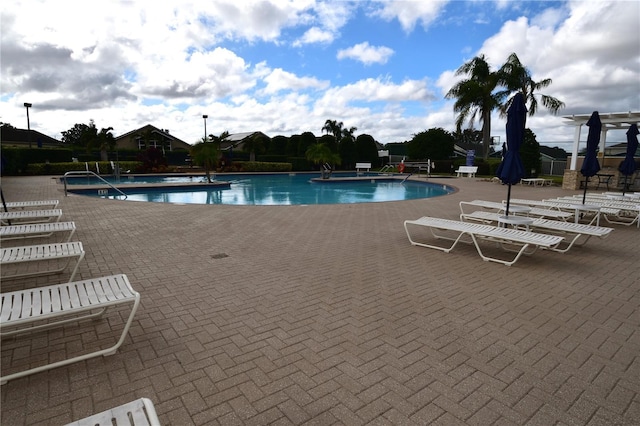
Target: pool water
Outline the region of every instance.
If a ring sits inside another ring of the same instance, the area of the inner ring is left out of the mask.
[[[196,204],[259,205],[299,205],[322,204],[343,204],[396,201],[427,198],[450,194],[454,189],[446,185],[411,181],[402,182],[397,179],[345,181],[330,180],[312,183],[311,178],[320,178],[317,174],[222,175],[217,173],[216,180],[230,182],[230,188],[201,189],[193,190],[183,187],[178,189],[168,188],[128,188],[124,185],[119,186],[127,195],[126,201],[133,201]],[[191,177],[138,177],[134,179],[121,178],[121,183],[160,183],[205,182],[203,176]],[[102,198],[125,199],[120,195],[113,195],[91,194]],[[78,184],[87,184],[86,178],[78,178]]]

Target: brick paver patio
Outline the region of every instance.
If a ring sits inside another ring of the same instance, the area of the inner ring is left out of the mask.
[[[59,184],[50,177],[2,177],[2,188],[7,201],[59,198],[64,220],[75,221],[87,254],[75,279],[125,273],[141,295],[141,304],[127,339],[116,355],[93,359],[9,382],[1,387],[1,425],[60,425],[144,396],[152,399],[163,425],[186,425],[639,425],[640,419],[640,229],[619,225],[607,240],[594,239],[563,254],[544,251],[523,258],[511,267],[482,261],[473,248],[465,245],[448,254],[408,244],[402,221],[428,215],[457,219],[460,200],[482,199],[500,201],[506,197],[506,187],[477,178],[431,179],[459,187],[459,191],[449,196],[413,201],[347,205],[295,206],[219,206],[166,204],[105,200],[81,196],[65,197]],[[110,326],[119,327],[118,312],[107,319],[3,341],[2,372],[21,364],[56,358],[111,336]],[[540,199],[573,193],[559,187],[513,186],[512,197]],[[2,291],[63,281],[64,275],[2,282]]]

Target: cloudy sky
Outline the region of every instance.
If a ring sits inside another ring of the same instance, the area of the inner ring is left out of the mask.
[[[461,1],[179,0],[115,0],[91,1],[11,0],[3,3],[2,15],[0,121],[26,129],[25,101],[34,104],[30,110],[31,128],[59,139],[62,131],[93,119],[98,129],[111,126],[116,136],[150,123],[191,144],[204,137],[203,114],[207,114],[207,133],[261,131],[270,136],[299,134],[308,130],[319,136],[326,119],[337,120],[384,143],[410,140],[413,134],[435,127],[454,130],[455,117],[451,101],[443,98],[457,80],[456,69],[475,56],[483,53],[496,70],[513,51],[530,70],[535,81],[550,77],[554,83],[542,92],[564,101],[566,106],[556,117],[542,110],[527,122],[541,143],[568,149],[574,132],[561,115],[640,111],[640,3],[636,1]],[[504,119],[493,117],[492,134],[504,138]],[[624,140],[624,132],[610,132],[608,140]]]

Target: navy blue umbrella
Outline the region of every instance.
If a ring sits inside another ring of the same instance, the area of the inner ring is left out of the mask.
[[[596,175],[600,169],[600,166],[597,158],[597,154],[599,145],[602,126],[598,111],[594,111],[586,124],[589,128],[587,139],[587,146],[584,161],[580,170],[582,175],[585,176],[585,182],[583,200],[583,205],[585,202],[589,177]]]
[[[511,185],[519,182],[525,175],[524,167],[521,160],[520,153],[520,148],[523,142],[524,138],[527,111],[522,93],[517,93],[514,97],[510,106],[507,112],[506,135],[506,139],[507,149],[503,159],[497,170],[496,175],[504,184],[508,184],[508,189],[506,209],[506,216],[509,216],[509,209],[511,193]]]
[[[636,165],[634,159],[635,153],[638,147],[638,140],[637,135],[640,133],[635,123],[630,126],[630,127],[626,133],[627,137],[627,146],[626,155],[622,163],[620,164],[619,169],[620,172],[625,175],[625,183],[623,187],[623,196],[627,188],[627,178],[634,173],[636,169]]]

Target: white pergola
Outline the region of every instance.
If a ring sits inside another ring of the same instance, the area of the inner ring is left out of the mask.
[[[622,113],[599,113],[602,126],[599,149],[599,153],[605,153],[606,135],[609,130],[616,130],[626,129],[633,123],[640,125],[640,112],[624,112]],[[578,153],[582,126],[587,123],[592,114],[585,114],[566,116],[561,117],[570,121],[566,124],[575,126],[574,137],[571,156],[570,170],[576,170]]]

